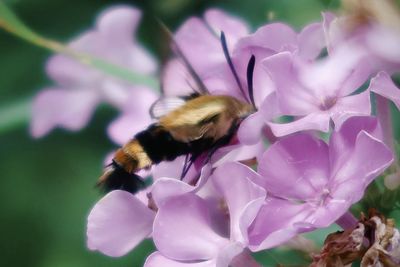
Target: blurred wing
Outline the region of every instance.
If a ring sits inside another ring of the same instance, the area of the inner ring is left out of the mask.
[[[180,48],[174,37],[172,33],[169,29],[162,21],[158,20],[159,23],[163,31],[169,39],[172,46],[174,52],[177,57],[182,63],[185,67],[190,75],[193,79],[195,83],[197,88],[192,87],[193,90],[197,93],[204,94],[208,94],[209,92],[202,80],[197,73],[189,61]]]
[[[159,99],[155,102],[153,104],[150,108],[150,116],[154,119],[158,119],[166,115],[176,109],[182,106],[186,103],[185,99],[181,97],[164,97]]]

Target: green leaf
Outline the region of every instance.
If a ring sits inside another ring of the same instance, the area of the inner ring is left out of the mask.
[[[88,54],[78,52],[59,42],[43,37],[36,33],[23,23],[4,2],[0,1],[0,27],[12,34],[30,43],[50,50],[54,52],[61,53],[72,58],[73,58],[81,63],[95,68],[104,72],[105,73],[129,82],[148,86],[154,89],[158,89],[158,83],[156,78],[152,76],[141,75],[133,72],[130,70],[116,65],[99,58],[94,57]]]

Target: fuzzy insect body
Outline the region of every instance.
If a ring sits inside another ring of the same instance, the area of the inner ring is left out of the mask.
[[[182,155],[191,155],[193,160],[201,154],[208,151],[212,151],[229,142],[234,134],[241,120],[248,115],[253,112],[253,106],[230,96],[200,95],[187,100],[184,104],[177,108],[160,117],[158,121],[150,126],[145,130],[138,133],[135,137],[116,152],[114,156],[113,163],[106,168],[98,183],[107,191],[119,189],[135,192],[143,186],[142,179],[135,173],[141,170],[150,168],[153,164],[157,164],[163,161],[171,161]]]

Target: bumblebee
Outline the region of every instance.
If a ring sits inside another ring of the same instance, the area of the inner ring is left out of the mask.
[[[141,170],[150,168],[153,164],[157,164],[163,161],[171,161],[182,155],[190,155],[190,163],[185,162],[185,166],[182,172],[182,179],[190,167],[191,163],[203,153],[208,153],[208,158],[221,146],[228,144],[238,127],[241,121],[255,110],[254,101],[252,97],[252,76],[256,57],[252,56],[249,62],[247,71],[250,102],[244,102],[231,96],[223,95],[214,95],[195,93],[187,97],[168,99],[160,99],[151,107],[151,116],[159,118],[157,122],[135,135],[133,139],[117,150],[111,164],[105,170],[97,183],[107,191],[118,189],[124,190],[134,193],[144,186],[143,180],[136,173]],[[205,88],[198,76],[175,43],[176,52],[180,57],[195,80],[203,90],[207,93]],[[224,34],[222,32],[221,37],[222,46],[226,58],[239,87],[243,91],[229,55]],[[173,106],[179,104],[179,106],[165,113],[165,107],[170,107],[169,102],[174,102]]]

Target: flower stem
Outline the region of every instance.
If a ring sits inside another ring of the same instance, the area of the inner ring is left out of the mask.
[[[349,211],[347,211],[344,215],[337,220],[336,223],[338,225],[343,229],[349,229],[354,227],[357,225],[358,221],[353,214]]]

